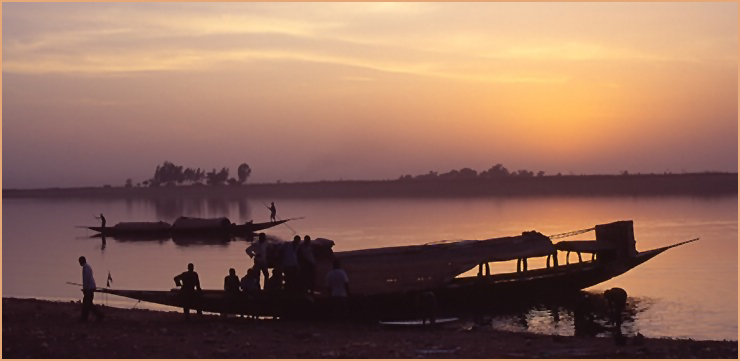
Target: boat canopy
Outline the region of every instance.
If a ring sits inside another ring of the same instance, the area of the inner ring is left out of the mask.
[[[160,230],[164,231],[169,230],[171,226],[168,222],[121,222],[112,227],[116,230],[125,231],[129,230],[134,231],[156,231]]]
[[[537,232],[526,232],[519,236],[481,240],[469,240],[446,243],[393,247],[341,252],[337,252],[333,255],[340,260],[343,268],[349,276],[352,292],[367,295],[397,292],[417,291],[439,287],[449,282],[457,276],[481,263],[513,260],[522,258],[539,257],[555,254],[556,250],[549,238]]]
[[[209,219],[201,218],[180,217],[172,224],[172,229],[177,231],[184,230],[194,230],[213,229],[217,229],[228,228],[231,224],[230,220],[225,217],[213,218]]]

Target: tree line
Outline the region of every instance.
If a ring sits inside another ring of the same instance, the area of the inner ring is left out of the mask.
[[[402,181],[415,180],[461,180],[484,179],[502,178],[509,177],[529,178],[536,177],[542,177],[545,175],[545,171],[540,171],[535,174],[533,171],[522,169],[515,171],[510,171],[500,163],[486,170],[479,173],[478,171],[470,168],[465,168],[458,170],[452,170],[446,173],[440,173],[433,171],[428,172],[430,173],[413,176],[409,175],[403,175],[398,179]]]
[[[245,163],[240,164],[238,168],[236,177],[229,177],[230,171],[229,167],[224,167],[218,170],[214,167],[212,171],[208,172],[199,168],[195,169],[174,164],[173,162],[166,161],[161,165],[157,165],[153,177],[141,183],[145,186],[153,187],[162,186],[170,186],[187,184],[194,185],[201,185],[205,184],[215,186],[227,184],[232,185],[241,185],[245,184],[250,176],[252,171],[249,165]],[[131,180],[127,178],[126,186],[132,186]]]

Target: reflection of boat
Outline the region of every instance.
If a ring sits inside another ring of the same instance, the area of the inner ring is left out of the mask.
[[[104,241],[106,238],[113,239],[120,242],[141,242],[152,241],[163,242],[167,241],[171,238],[168,233],[151,233],[133,234],[135,233],[128,234],[124,234],[108,235],[99,233],[89,237],[90,238],[102,238]]]
[[[185,217],[180,217],[171,225],[165,222],[121,222],[112,227],[82,227],[98,232],[103,235],[114,237],[139,238],[137,239],[149,238],[160,239],[158,237],[174,235],[206,235],[235,236],[246,237],[253,233],[285,223],[293,219],[259,223],[247,222],[240,225],[233,224],[225,217],[209,219]]]
[[[199,234],[177,233],[172,233],[172,239],[175,244],[179,246],[194,246],[205,245],[226,246],[233,238],[228,234]]]
[[[441,312],[452,312],[490,306],[501,303],[517,303],[570,294],[620,275],[673,247],[683,243],[642,252],[636,252],[631,221],[595,226],[597,243],[614,245],[597,252],[595,260],[565,265],[554,264],[546,268],[486,276],[456,277],[483,263],[549,256],[558,252],[549,238],[536,232],[526,232],[520,236],[500,238],[478,241],[466,241],[373,249],[334,253],[333,258],[341,259],[343,267],[349,275],[352,293],[350,300],[351,307],[367,315],[407,315],[416,311],[416,298],[422,292],[434,292]],[[289,297],[263,294],[258,301],[243,301],[228,304],[224,291],[204,291],[199,303],[204,311],[220,312],[225,311],[272,315],[284,313],[302,305],[320,311],[327,305],[328,300],[325,296],[306,297]],[[97,291],[175,307],[182,306],[177,290],[159,291],[115,290],[101,289]],[[319,264],[316,280],[321,280],[326,273],[332,257],[316,257]],[[286,305],[292,305],[290,309],[281,308]]]

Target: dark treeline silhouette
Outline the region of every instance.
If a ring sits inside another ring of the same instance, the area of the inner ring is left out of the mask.
[[[534,172],[523,169],[511,172],[501,164],[498,164],[480,173],[470,168],[465,168],[458,170],[452,170],[449,172],[440,174],[434,171],[431,171],[426,174],[414,176],[408,175],[404,175],[399,178],[400,181],[419,180],[461,180],[484,179],[489,179],[509,177],[531,178],[535,176]],[[539,171],[536,175],[538,177],[543,177],[546,173],[543,171]]]
[[[181,185],[185,184],[196,185],[203,185],[203,180],[208,185],[216,186],[225,184],[236,185],[244,185],[251,174],[251,168],[245,162],[238,167],[237,174],[238,179],[229,177],[230,169],[224,166],[219,172],[214,167],[211,172],[207,172],[199,168],[194,169],[176,165],[166,160],[162,165],[158,165],[152,178],[144,181],[142,185],[152,187]],[[126,187],[131,187],[131,180],[127,178]]]
[[[223,197],[227,198],[254,197],[277,199],[284,198],[364,198],[384,197],[393,198],[415,197],[436,198],[440,197],[537,196],[671,196],[680,195],[710,197],[718,196],[737,195],[738,185],[738,173],[731,173],[707,172],[708,173],[592,175],[514,176],[462,179],[443,181],[432,179],[355,181],[347,180],[291,183],[260,183],[237,187],[211,187],[201,186],[165,187],[106,187],[34,189],[3,189],[3,198],[27,198],[46,197],[69,198],[171,198]]]

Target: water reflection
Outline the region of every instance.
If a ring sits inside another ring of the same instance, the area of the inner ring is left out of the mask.
[[[170,222],[181,216],[208,218],[222,217],[232,213],[231,206],[235,204],[237,208],[238,220],[231,221],[242,223],[252,220],[252,215],[251,208],[248,201],[243,198],[236,199],[218,198],[156,198],[149,200],[141,200],[144,204],[153,206],[154,212],[158,220],[166,221]],[[132,201],[127,200],[126,205],[130,213],[133,212]]]
[[[484,320],[493,328],[499,330],[569,336],[575,335],[594,336],[611,336],[615,326],[610,319],[606,302],[602,293],[583,292],[572,297],[560,298],[555,301],[526,305],[515,305],[497,309],[475,316],[475,327],[480,327],[480,320]],[[643,298],[634,298],[630,297],[622,314],[622,325],[619,333],[626,335],[635,335],[640,332],[637,322],[644,313],[649,312],[652,303]],[[584,294],[590,301],[587,309],[579,308],[579,300]],[[578,321],[579,317],[587,318],[589,322],[583,323]],[[586,315],[579,315],[579,312],[586,312]]]
[[[136,242],[165,244],[163,243],[171,241],[176,245],[181,247],[202,246],[226,246],[231,242],[245,242],[252,241],[244,237],[234,237],[226,235],[197,235],[177,234],[170,236],[164,236],[155,234],[151,235],[124,235],[104,236],[97,234],[89,237],[95,239],[102,238],[101,250],[105,250],[107,243],[107,239],[112,239],[118,242],[125,243],[134,243]]]

